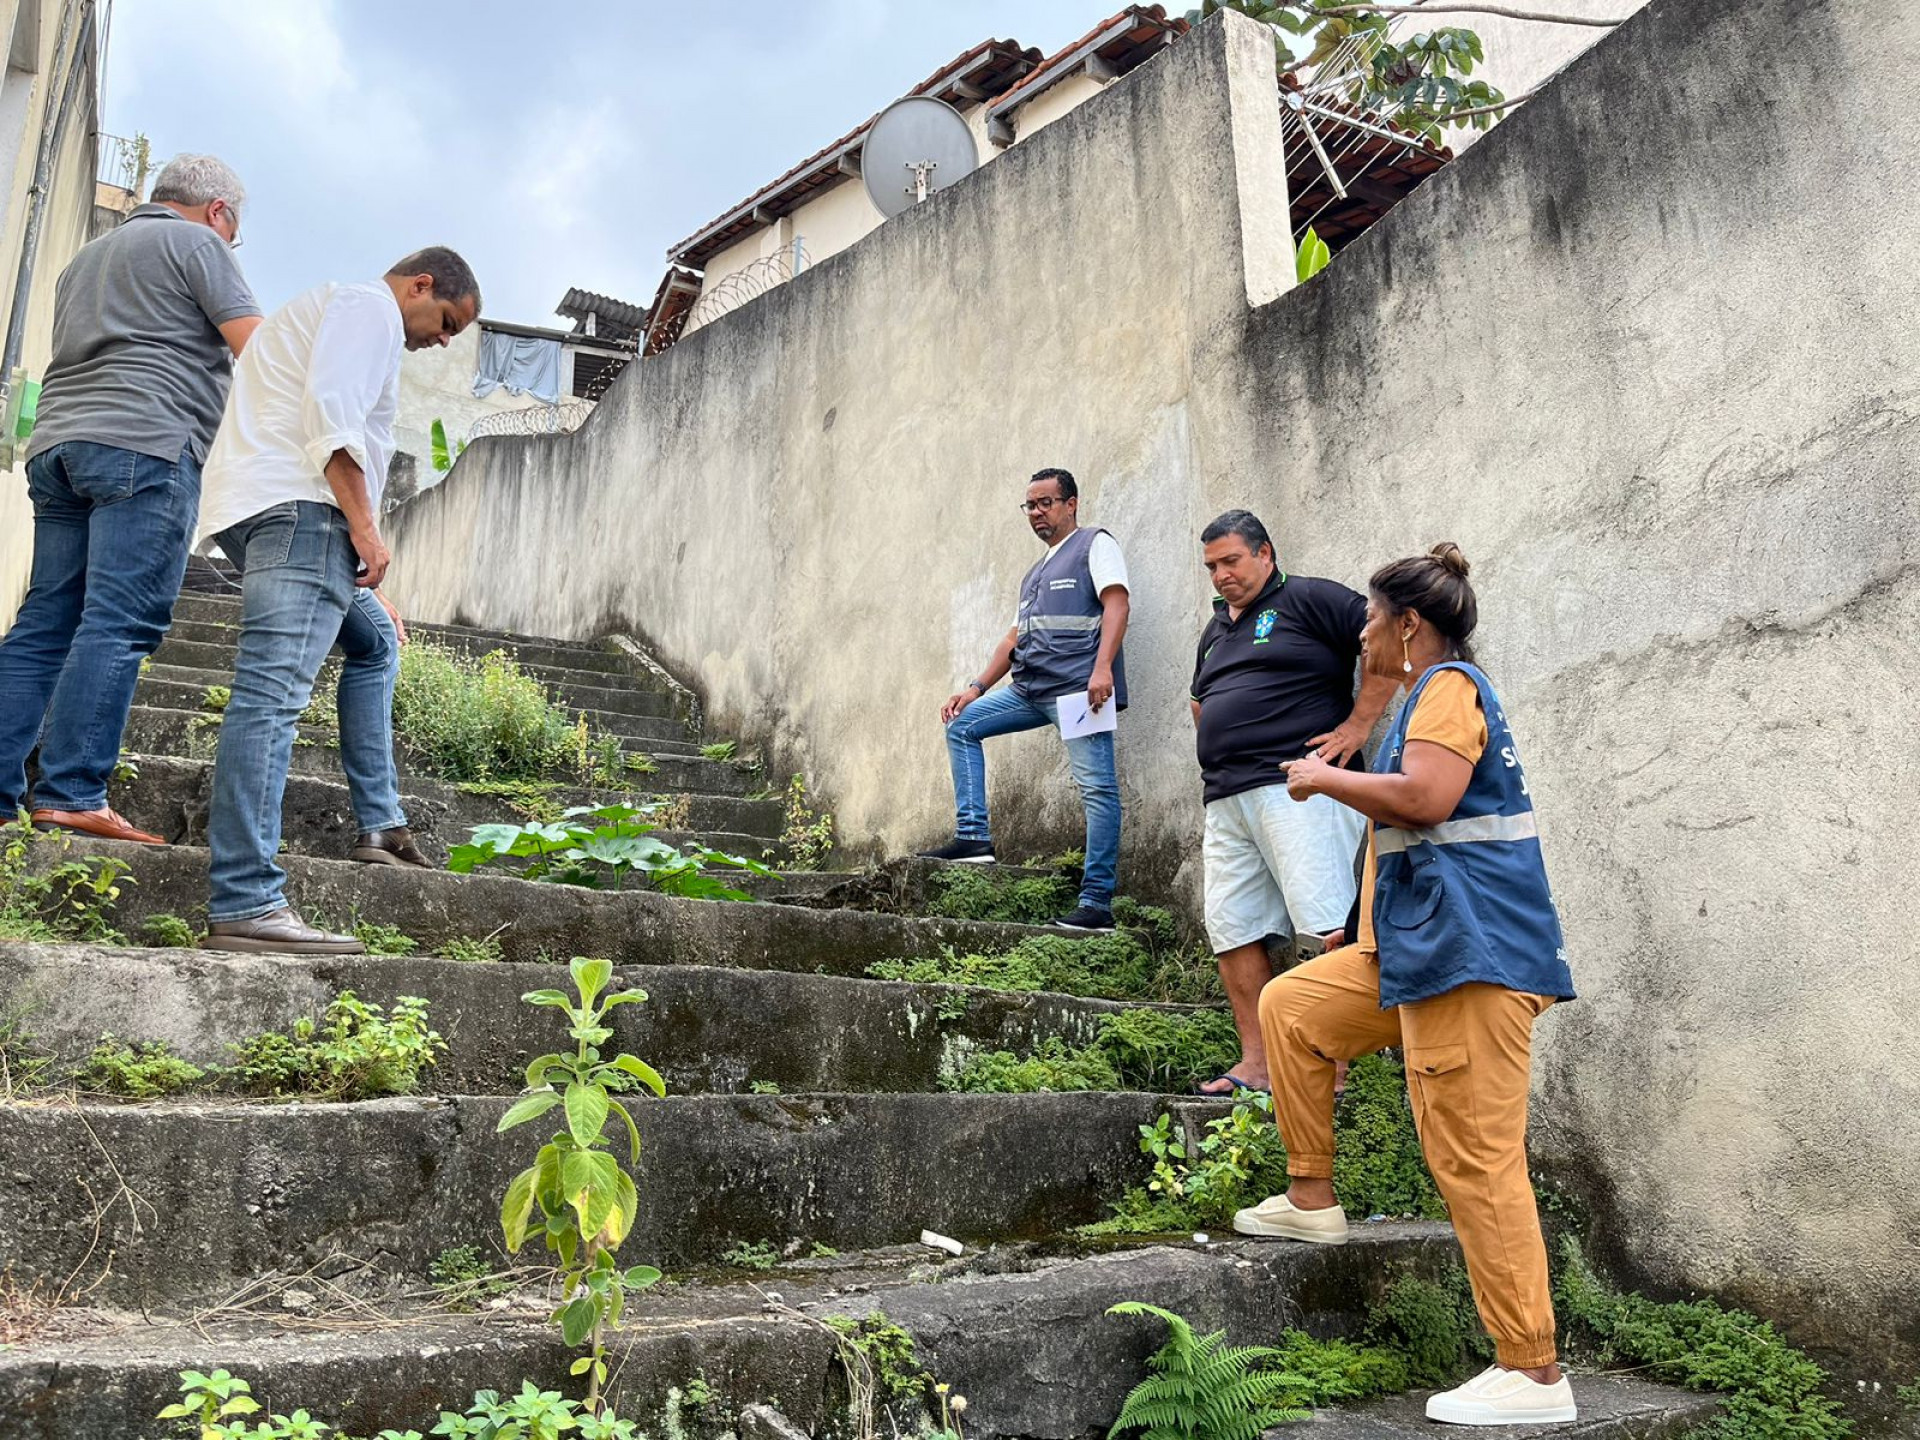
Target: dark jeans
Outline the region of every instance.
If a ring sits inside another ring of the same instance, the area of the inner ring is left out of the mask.
[[[298,723],[326,655],[338,641],[345,655],[339,690],[340,751],[359,830],[368,831],[404,825],[392,746],[391,705],[399,654],[395,631],[379,603],[354,585],[358,562],[343,513],[331,505],[297,500],[276,505],[220,533],[219,547],[242,571],[242,624],[230,701],[222,717],[209,818],[211,921],[255,919],[285,906],[285,871],[277,864],[285,786]]]
[[[142,660],[156,650],[167,630],[184,573],[198,512],[201,472],[189,451],[170,462],[109,445],[71,440],[51,447],[28,463],[27,479],[34,510],[34,549],[29,592],[0,648],[0,815],[11,816],[26,799],[25,762],[37,739],[41,744],[37,807],[89,812],[106,806],[108,780],[115,766]]]

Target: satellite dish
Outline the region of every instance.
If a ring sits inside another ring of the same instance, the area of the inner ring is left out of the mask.
[[[964,118],[948,103],[928,96],[911,96],[895,102],[875,119],[864,142],[861,166],[864,186],[873,205],[889,219],[970,174],[978,162],[975,139]]]

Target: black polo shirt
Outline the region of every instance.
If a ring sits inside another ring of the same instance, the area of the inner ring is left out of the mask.
[[[1200,703],[1197,748],[1207,802],[1285,781],[1279,763],[1301,757],[1309,739],[1337,727],[1353,710],[1360,633],[1365,623],[1366,599],[1337,582],[1276,572],[1274,578],[1234,621],[1224,600],[1215,597],[1215,613],[1200,637],[1191,697]],[[1365,768],[1358,751],[1349,766]]]

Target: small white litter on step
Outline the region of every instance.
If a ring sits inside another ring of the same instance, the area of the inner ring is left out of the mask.
[[[953,1256],[962,1256],[965,1248],[961,1242],[929,1230],[922,1230],[918,1241],[925,1246],[945,1251]]]
[[[1210,1239],[1208,1234],[1204,1232],[1195,1232],[1193,1236],[1194,1243],[1204,1245],[1210,1243]]]

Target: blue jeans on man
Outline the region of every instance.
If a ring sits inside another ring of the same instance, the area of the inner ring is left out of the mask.
[[[405,826],[392,747],[392,698],[399,661],[399,641],[389,616],[370,592],[355,587],[358,561],[342,511],[318,502],[288,501],[248,518],[217,536],[221,550],[242,572],[242,625],[231,695],[220,729],[209,824],[211,859],[209,919],[214,923],[255,919],[286,907],[285,873],[277,863],[285,785],[299,719],[327,654],[338,641],[345,657],[337,693],[341,759],[358,827],[364,833]]]
[[[1053,703],[1029,701],[1012,686],[991,692],[970,704],[945,727],[956,800],[956,832],[958,839],[991,843],[987,798],[983,739],[1058,724]],[[1113,731],[1066,740],[1067,753],[1086,816],[1085,860],[1080,905],[1110,912],[1115,891],[1122,813],[1115,761]]]
[[[199,505],[200,470],[189,449],[171,461],[95,442],[70,441],[52,446],[28,462],[27,479],[34,512],[34,548],[29,590],[0,649],[0,809],[8,819],[26,801],[26,761],[36,742],[42,746],[34,800],[40,809],[78,813],[103,810],[143,659],[153,653],[167,632],[187,561]]]

